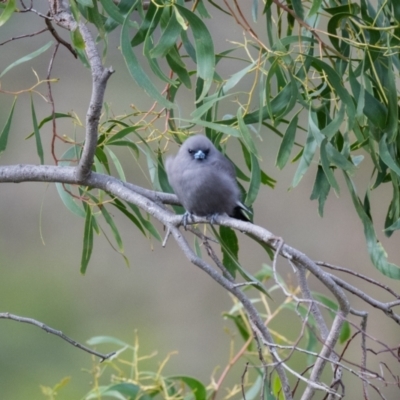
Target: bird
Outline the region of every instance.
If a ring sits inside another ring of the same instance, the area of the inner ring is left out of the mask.
[[[188,138],[180,148],[176,156],[171,156],[166,159],[165,165],[169,183],[186,211],[182,219],[185,229],[189,217],[197,216],[210,218],[212,224],[215,220],[216,216],[226,214],[231,217],[245,221],[250,221],[243,211],[251,212],[241,201],[241,195],[236,178],[235,168],[232,162],[223,155],[205,135],[197,134]]]

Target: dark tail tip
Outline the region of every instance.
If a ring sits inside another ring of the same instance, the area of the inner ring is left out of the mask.
[[[229,216],[231,217],[240,220],[248,222],[252,222],[246,214],[242,207],[237,206],[237,207],[234,208],[232,215]]]

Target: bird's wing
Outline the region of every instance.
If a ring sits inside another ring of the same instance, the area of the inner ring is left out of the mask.
[[[236,180],[236,172],[234,164],[228,159],[220,153],[218,153],[212,161],[211,163],[213,167],[222,172],[227,174],[232,178]]]
[[[166,158],[165,163],[165,168],[168,176],[170,175],[172,170],[173,164],[173,162],[175,158],[174,156],[170,156]]]

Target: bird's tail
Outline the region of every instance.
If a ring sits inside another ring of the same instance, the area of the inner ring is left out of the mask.
[[[232,215],[229,215],[233,218],[248,222],[252,222],[250,215],[253,215],[252,210],[251,210],[243,204],[240,202],[238,202],[238,204],[234,209]]]

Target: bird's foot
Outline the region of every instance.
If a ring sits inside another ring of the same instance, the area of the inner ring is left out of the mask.
[[[215,224],[216,220],[216,218],[221,214],[215,213],[209,216],[208,217],[209,221],[210,219],[210,223],[211,225]]]
[[[193,223],[194,219],[193,214],[187,211],[183,214],[183,216],[181,221],[181,225],[183,225],[184,229],[187,230],[187,226],[189,218]]]

